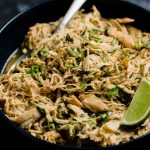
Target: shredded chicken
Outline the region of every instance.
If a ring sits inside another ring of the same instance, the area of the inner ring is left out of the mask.
[[[76,105],[80,107],[83,107],[82,103],[73,95],[69,97],[64,96],[65,101],[70,104]]]
[[[29,110],[24,112],[23,114],[14,120],[15,122],[21,125],[21,127],[25,127],[29,125],[29,124],[34,122],[38,120],[39,119],[41,115],[40,114],[36,108],[33,108]]]
[[[150,117],[144,123],[130,129],[125,129],[120,126],[120,122],[132,99],[140,82],[143,77],[150,77],[150,33],[143,32],[136,28],[131,26],[130,23],[134,22],[134,19],[128,18],[104,19],[94,5],[92,11],[87,13],[83,10],[79,11],[66,27],[56,34],[52,34],[55,30],[61,19],[55,22],[45,23],[38,23],[30,27],[21,46],[24,51],[32,51],[30,56],[17,65],[13,71],[7,74],[3,74],[0,78],[0,105],[5,115],[12,121],[16,123],[27,132],[36,137],[54,144],[64,144],[78,146],[93,143],[98,146],[104,146],[104,147],[126,142],[130,140],[138,137],[150,131]]]
[[[84,99],[82,102],[85,107],[94,112],[98,111],[103,112],[104,111],[108,111],[109,109],[105,103],[104,103],[98,98],[94,95],[90,94],[88,94],[83,97],[85,98],[81,97]]]
[[[87,114],[79,107],[75,105],[69,104],[66,106],[73,111],[77,117],[87,116]]]
[[[115,38],[121,43],[122,43],[125,48],[132,48],[133,46],[133,40],[131,36],[120,31],[117,31],[115,27],[114,29],[113,27],[109,29],[108,32],[109,35]]]

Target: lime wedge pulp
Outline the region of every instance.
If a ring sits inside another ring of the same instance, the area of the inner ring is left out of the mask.
[[[149,116],[150,112],[150,79],[148,78],[143,78],[134,96],[133,97],[133,98],[125,114],[121,123],[121,125],[131,126],[134,125],[141,123],[143,121]]]

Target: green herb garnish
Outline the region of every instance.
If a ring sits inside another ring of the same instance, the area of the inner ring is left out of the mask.
[[[69,68],[73,68],[75,66],[72,64],[67,64],[66,67]]]
[[[100,117],[99,119],[101,120],[99,120],[101,124],[102,122],[102,124],[106,122],[107,122],[108,118],[112,113],[113,112],[110,111],[100,114],[99,118]]]
[[[69,125],[66,125],[65,124],[64,129],[68,130],[69,129]]]
[[[48,55],[48,51],[46,50],[44,50],[40,52],[40,54],[42,57],[46,57]]]
[[[119,88],[117,87],[116,87],[112,89],[107,91],[107,94],[109,98],[111,98],[117,96],[118,96],[119,92]]]
[[[54,123],[50,123],[50,124],[44,126],[45,128],[54,130],[55,128],[55,124]]]
[[[45,116],[45,114],[46,114],[44,109],[39,107],[37,107],[37,108],[40,113],[40,114]]]
[[[27,49],[25,48],[23,48],[22,51],[23,54],[26,54],[27,53]]]
[[[70,114],[70,118],[74,118],[75,116],[72,114]]]
[[[146,45],[142,45],[141,48],[145,48],[150,49],[150,44],[144,44]]]
[[[122,50],[122,55],[124,56],[128,56],[128,54],[123,48]]]
[[[108,58],[107,54],[103,51],[102,50],[101,56],[102,62],[106,63]]]
[[[94,41],[102,43],[103,41],[104,43],[104,40],[96,35],[91,34],[93,35],[90,36]]]
[[[82,88],[82,89],[86,87],[86,83],[84,82],[80,82],[80,88]]]
[[[52,115],[52,119],[55,119],[56,117],[56,115]]]
[[[85,57],[84,56],[84,51],[79,51],[76,49],[71,49],[73,50],[70,49],[68,50],[72,57],[79,58]]]
[[[96,124],[95,120],[91,119],[87,120],[87,123],[91,126],[92,126]]]
[[[115,54],[117,49],[114,49],[111,53],[111,55],[114,55]]]
[[[33,75],[41,72],[40,70],[40,66],[36,64],[34,65],[29,69],[28,73]]]
[[[94,34],[95,34],[102,32],[98,29],[93,29],[92,32]]]
[[[102,120],[103,119],[106,119],[107,117],[107,113],[105,113],[101,115]]]

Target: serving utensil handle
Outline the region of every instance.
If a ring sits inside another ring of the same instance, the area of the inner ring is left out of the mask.
[[[56,33],[61,29],[67,25],[71,19],[81,7],[85,2],[87,0],[74,0],[67,12],[62,20],[54,33]]]

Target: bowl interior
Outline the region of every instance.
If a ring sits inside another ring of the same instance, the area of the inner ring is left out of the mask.
[[[30,9],[20,14],[9,22],[8,24],[1,29],[0,34],[0,70],[1,70],[6,61],[12,52],[20,45],[24,38],[24,37],[28,30],[28,28],[36,23],[55,21],[64,15],[66,11],[69,7],[72,1],[70,0],[52,0],[47,2]],[[83,7],[86,11],[90,11],[92,5],[95,5],[100,11],[103,17],[109,18],[126,17],[130,17],[135,19],[135,23],[133,23],[133,26],[137,27],[143,30],[144,31],[150,32],[150,24],[149,20],[150,16],[150,12],[129,3],[117,0],[112,1],[108,0],[88,0],[84,6]],[[7,123],[12,124],[1,112],[1,115]],[[21,132],[23,131],[16,127],[18,126],[12,125],[18,130]],[[27,133],[22,133],[25,134]]]

